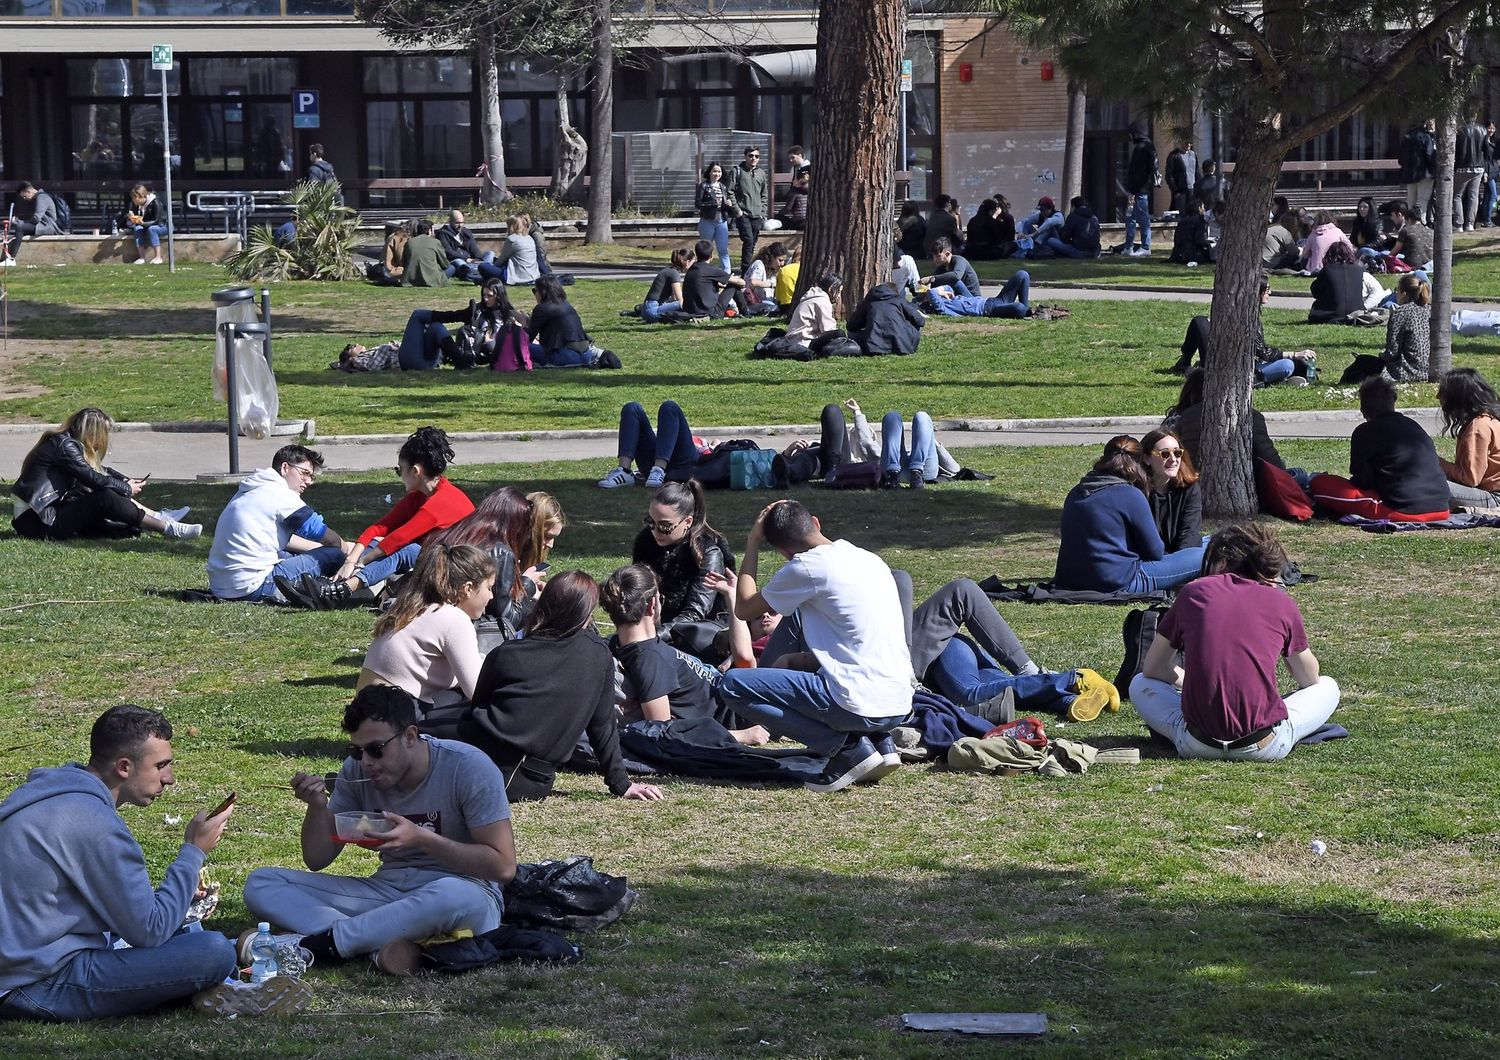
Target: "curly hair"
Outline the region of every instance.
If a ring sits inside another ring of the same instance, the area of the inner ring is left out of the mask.
[[[1287,562],[1287,556],[1272,526],[1268,523],[1234,524],[1222,529],[1212,536],[1205,551],[1203,569],[1209,573],[1228,573],[1267,583],[1275,582],[1280,578]]]
[[[445,432],[436,426],[425,426],[412,433],[399,449],[398,459],[413,467],[420,466],[427,475],[436,476],[443,474],[455,455]]]

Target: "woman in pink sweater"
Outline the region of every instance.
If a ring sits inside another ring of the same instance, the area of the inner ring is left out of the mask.
[[[1325,254],[1330,247],[1338,243],[1342,243],[1349,246],[1352,254],[1353,248],[1344,232],[1339,227],[1334,216],[1329,210],[1318,210],[1314,217],[1314,226],[1304,245],[1301,266],[1307,273],[1315,274],[1321,271]]]
[[[374,629],[375,637],[365,658],[356,688],[378,682],[398,686],[418,699],[424,710],[471,699],[482,663],[474,622],[484,613],[492,597],[496,570],[492,555],[475,545],[437,545],[424,549],[412,575],[402,583],[393,605],[381,615]]]

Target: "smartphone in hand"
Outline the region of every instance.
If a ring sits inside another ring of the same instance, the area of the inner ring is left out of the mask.
[[[206,815],[205,819],[210,819],[215,818],[223,814],[233,806],[237,798],[237,791],[231,791],[218,806],[213,809]]]

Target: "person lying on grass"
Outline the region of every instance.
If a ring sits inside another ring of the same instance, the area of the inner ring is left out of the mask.
[[[1297,606],[1278,581],[1288,558],[1269,523],[1228,526],[1212,537],[1205,557],[1205,574],[1182,589],[1162,620],[1139,673],[1131,683],[1130,698],[1148,727],[1171,742],[1183,758],[1273,761],[1285,758],[1299,741],[1325,724],[1339,704],[1340,690],[1335,681],[1321,674]],[[1284,660],[1299,689],[1283,698],[1276,683],[1278,662]],[[1181,669],[1173,662],[1178,651],[1184,656]]]

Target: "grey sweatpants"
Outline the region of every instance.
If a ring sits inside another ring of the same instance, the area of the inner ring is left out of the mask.
[[[266,868],[253,871],[246,880],[243,894],[247,909],[258,919],[299,934],[313,934],[332,929],[336,949],[345,958],[375,952],[394,939],[417,941],[466,927],[478,935],[500,926],[502,907],[497,886],[466,877],[419,869],[382,870],[363,878],[292,869]]]
[[[964,578],[950,581],[913,611],[911,650],[913,670],[919,680],[960,629],[967,628],[974,642],[1001,665],[1014,674],[1031,660],[1014,633],[975,581]]]

